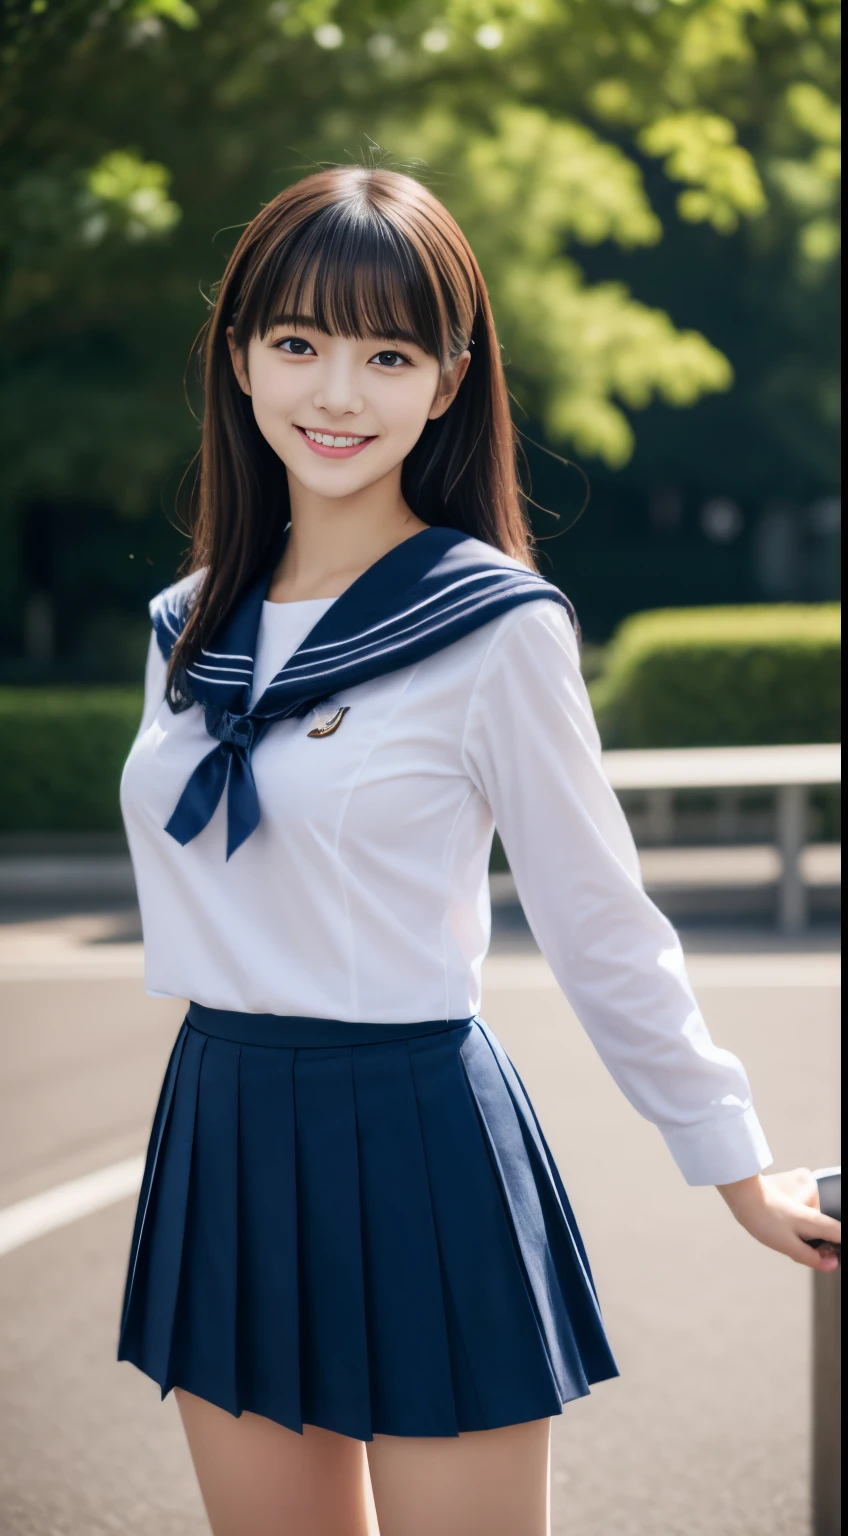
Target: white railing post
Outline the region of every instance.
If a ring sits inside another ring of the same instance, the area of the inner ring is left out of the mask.
[[[780,928],[786,932],[796,932],[804,928],[807,918],[807,900],[801,865],[801,859],[806,839],[807,807],[807,787],[798,783],[781,786],[777,793],[777,839],[782,861],[782,868],[778,892],[778,915]]]
[[[645,830],[650,841],[660,846],[669,845],[674,839],[674,798],[671,789],[655,788],[647,792],[647,814],[645,820]]]

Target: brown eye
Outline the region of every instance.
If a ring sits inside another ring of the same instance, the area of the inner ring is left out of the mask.
[[[275,347],[280,350],[286,351],[291,355],[304,356],[315,352],[309,343],[302,338],[294,337],[289,337],[275,343]]]

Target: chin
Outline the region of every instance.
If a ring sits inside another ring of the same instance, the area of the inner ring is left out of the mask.
[[[299,467],[288,466],[304,487],[314,494],[330,499],[342,499],[365,489],[382,476],[370,474],[370,475],[345,473],[340,465],[335,467],[328,473],[317,473],[306,468],[302,473]]]
[[[286,456],[279,455],[290,473],[307,489],[314,494],[333,499],[350,496],[382,480],[398,466],[394,462],[387,463],[381,458],[372,459],[368,465],[357,458],[346,460],[323,460],[309,453],[300,452]]]

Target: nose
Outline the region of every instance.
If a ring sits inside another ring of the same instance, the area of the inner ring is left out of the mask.
[[[343,348],[333,348],[324,360],[313,398],[316,408],[332,418],[358,416],[363,410],[364,402],[358,382],[355,361]]]

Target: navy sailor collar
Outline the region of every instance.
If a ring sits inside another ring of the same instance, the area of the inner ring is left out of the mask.
[[[227,785],[228,789],[227,860],[248,837],[261,818],[249,757],[274,720],[304,716],[341,690],[420,661],[518,604],[545,596],[565,606],[576,628],[574,610],[563,592],[539,574],[485,542],[451,528],[429,526],[395,546],[358,576],[322,615],[252,707],[250,701],[259,624],[273,573],[270,569],[253,582],[233,608],[213,642],[187,668],[184,686],[192,700],[204,707],[207,730],[216,743],[191,776],[165,829],[184,846],[208,824]],[[167,660],[188,617],[192,589],[186,580],[159,593],[149,607],[160,650]]]

